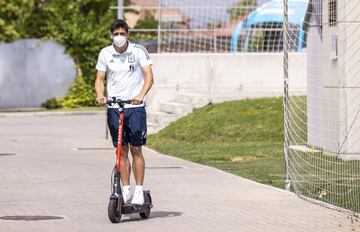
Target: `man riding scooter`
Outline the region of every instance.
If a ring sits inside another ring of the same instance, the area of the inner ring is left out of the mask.
[[[120,169],[122,174],[121,177],[124,204],[144,205],[143,185],[144,179],[145,162],[142,152],[142,147],[146,142],[147,130],[145,104],[146,96],[153,83],[152,61],[147,51],[143,46],[132,43],[128,40],[129,32],[129,28],[125,21],[121,20],[116,20],[111,24],[110,31],[110,36],[113,40],[113,44],[102,49],[99,55],[96,67],[97,71],[95,86],[97,96],[96,100],[98,104],[106,104],[107,98],[104,94],[104,80],[107,79],[107,88],[108,98],[131,99],[133,103],[124,105],[124,122]],[[117,147],[119,120],[119,109],[117,104],[113,104],[108,107],[107,116],[108,124],[114,147]],[[136,185],[133,196],[131,195],[130,180],[131,169],[128,157],[129,149],[131,153],[133,160],[132,164]]]

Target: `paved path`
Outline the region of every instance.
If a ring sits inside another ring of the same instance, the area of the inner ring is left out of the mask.
[[[111,224],[107,217],[107,205],[110,192],[110,176],[114,161],[114,153],[109,142],[104,139],[104,114],[93,115],[41,116],[33,117],[0,117],[0,181],[0,217],[5,216],[25,215],[60,216],[65,219],[42,221],[14,221],[0,220],[0,232],[23,231],[29,232],[74,231],[84,232],[115,231],[183,231],[187,232],[198,231],[247,231],[251,232],[262,231],[304,231],[308,232],[331,231],[360,231],[360,226],[345,214],[319,206],[301,199],[290,193],[254,182],[211,168],[159,154],[149,149],[144,150],[146,158],[146,187],[151,189],[154,206],[149,220],[140,220],[137,214],[124,217],[120,224]],[[4,155],[4,153],[13,153],[16,155]]]

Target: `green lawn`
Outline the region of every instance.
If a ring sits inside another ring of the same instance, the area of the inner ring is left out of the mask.
[[[206,165],[212,166],[237,175],[280,188],[284,188],[284,178],[285,174],[283,146],[283,111],[282,98],[265,98],[261,99],[249,99],[218,104],[210,105],[195,111],[191,114],[171,124],[156,134],[148,136],[148,146],[163,153]]]

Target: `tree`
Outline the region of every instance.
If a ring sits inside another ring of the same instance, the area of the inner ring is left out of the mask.
[[[23,37],[21,32],[24,28],[23,23],[25,18],[28,18],[30,14],[28,9],[32,9],[34,2],[33,0],[14,0],[12,1],[0,0],[0,42],[10,42],[14,40]]]
[[[230,16],[230,21],[232,21],[242,19],[245,17],[256,8],[257,4],[257,0],[241,0],[241,1],[235,4],[234,4],[232,8],[228,9],[228,12]]]
[[[102,0],[94,1],[86,0],[70,2],[67,0],[58,0],[49,4],[46,9],[49,15],[49,19],[47,26],[49,31],[45,38],[49,39],[53,39],[58,41],[66,46],[68,53],[74,58],[77,68],[77,78],[71,87],[66,97],[61,100],[62,105],[70,107],[76,107],[82,105],[94,105],[95,93],[93,85],[95,78],[96,72],[95,68],[97,57],[101,49],[111,43],[109,37],[109,26],[115,18],[116,12],[110,9],[110,4],[106,1]]]

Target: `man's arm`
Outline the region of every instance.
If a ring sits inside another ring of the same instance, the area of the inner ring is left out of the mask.
[[[142,68],[144,74],[144,78],[145,78],[143,87],[141,91],[140,90],[140,94],[133,99],[132,98],[133,102],[132,104],[137,105],[141,104],[145,96],[148,92],[152,86],[154,81],[153,78],[153,74],[151,65],[147,65]]]
[[[95,88],[97,96],[96,100],[98,104],[106,104],[106,97],[104,95],[104,81],[106,76],[106,72],[100,71],[98,70],[96,75]]]

